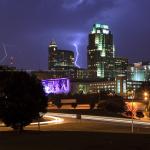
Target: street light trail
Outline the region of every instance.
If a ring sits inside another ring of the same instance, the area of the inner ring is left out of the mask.
[[[42,117],[48,120],[50,121],[35,122],[34,122],[29,125],[36,125],[40,124],[41,125],[54,124],[60,124],[64,122],[64,119],[58,117],[52,116],[48,113],[47,113]],[[5,125],[6,124],[2,123],[1,122],[0,127],[4,127]],[[49,120],[50,119],[52,120]]]
[[[82,115],[82,117],[80,118],[87,120],[99,121],[103,121],[115,123],[119,123],[130,124],[132,120],[132,119],[123,118],[109,117],[96,116],[86,115]],[[65,117],[68,118],[76,118],[76,114],[70,114],[56,113],[50,113],[51,116]],[[137,125],[150,125],[150,122],[135,120],[134,119],[134,124]]]
[[[41,124],[39,125],[52,124],[59,124],[63,122],[65,120],[63,119],[58,117],[52,116],[48,115],[50,114],[45,114],[43,117],[43,118],[48,119],[52,119],[54,120],[47,121],[43,121],[38,123],[38,122],[31,123],[30,125],[34,125]]]

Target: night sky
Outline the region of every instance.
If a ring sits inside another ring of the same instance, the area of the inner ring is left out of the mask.
[[[116,48],[118,56],[128,57],[130,62],[135,62],[143,60],[150,60],[150,0],[0,0],[0,58],[2,59],[4,56],[4,51],[2,45],[3,42],[6,46],[8,57],[2,64],[7,64],[10,62],[10,58],[12,55],[15,59],[15,64],[18,68],[29,69],[47,69],[48,57],[48,48],[49,42],[54,38],[57,44],[60,49],[66,49],[71,50],[75,52],[75,48],[73,45],[75,42],[78,46],[80,55],[78,60],[78,64],[82,67],[86,67],[86,61],[87,45],[88,35],[94,23],[108,24],[109,25],[114,36],[114,41]]]

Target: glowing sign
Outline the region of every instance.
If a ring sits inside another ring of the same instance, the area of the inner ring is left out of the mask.
[[[70,92],[70,80],[66,78],[59,78],[57,79],[52,79],[42,80],[42,85],[44,86],[44,90],[46,94],[55,93],[53,94],[68,93]]]

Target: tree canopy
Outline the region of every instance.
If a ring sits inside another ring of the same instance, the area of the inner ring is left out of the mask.
[[[120,113],[125,111],[126,107],[126,105],[122,97],[120,96],[115,95],[113,96],[108,96],[107,99],[106,99],[99,101],[98,108],[104,111],[107,111],[116,113]]]
[[[48,110],[46,110],[48,101],[47,97],[45,95],[41,82],[34,76],[32,76],[25,72],[10,71],[8,72],[5,71],[0,73],[0,118],[6,125],[16,129],[20,128],[21,129],[25,126],[29,125],[33,120],[38,118],[40,114],[40,113],[44,113]]]

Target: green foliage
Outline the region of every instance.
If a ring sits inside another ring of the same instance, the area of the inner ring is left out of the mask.
[[[1,72],[0,75],[0,96],[0,117],[2,121],[7,125],[5,126],[9,126],[15,129],[22,128],[25,126],[29,125],[33,120],[38,118],[39,117],[39,113],[44,113],[46,112],[47,104],[48,101],[43,90],[42,84],[41,83],[35,76],[31,76],[25,72]]]

